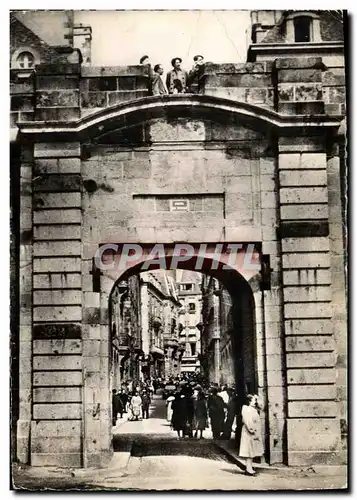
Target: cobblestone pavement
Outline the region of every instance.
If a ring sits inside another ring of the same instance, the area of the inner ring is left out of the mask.
[[[127,421],[126,417],[118,422],[114,430],[114,456],[107,469],[76,469],[68,470],[49,468],[27,468],[14,470],[14,479],[17,486],[32,489],[46,488],[57,489],[146,490],[285,490],[340,489],[346,487],[346,476],[316,474],[313,470],[259,470],[256,477],[248,477],[214,444],[210,431],[206,431],[203,440],[189,439],[177,440],[175,432],[171,430],[165,418],[165,402],[157,396],[150,410],[150,419],[134,422]]]

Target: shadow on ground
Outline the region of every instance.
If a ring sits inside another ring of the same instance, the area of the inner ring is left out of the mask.
[[[127,434],[123,435],[116,435],[113,439],[113,447],[115,452],[129,451],[129,447],[131,447],[131,457],[159,456],[186,456],[204,458],[214,460],[222,460],[229,462],[225,455],[220,453],[212,439],[202,439],[186,438],[179,440],[172,436],[168,437],[161,435],[152,434],[149,436],[144,436],[137,434]]]

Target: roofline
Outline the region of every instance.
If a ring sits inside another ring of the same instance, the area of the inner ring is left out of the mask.
[[[304,51],[305,55],[307,52],[316,53],[316,51],[326,52],[328,53],[332,51],[340,51],[344,54],[344,43],[341,41],[330,41],[326,42],[301,42],[287,43],[283,42],[277,43],[259,43],[251,44],[248,48],[247,62],[254,62],[257,53],[269,54],[269,53],[278,55],[281,54],[292,57],[291,54],[292,51]]]

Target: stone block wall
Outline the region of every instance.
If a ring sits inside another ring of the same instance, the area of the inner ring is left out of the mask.
[[[49,121],[62,122],[67,122],[78,119],[81,113],[80,108],[79,83],[80,79],[80,65],[71,64],[58,66],[54,64],[52,65],[39,65],[36,70],[35,97],[35,120],[49,122]]]
[[[165,242],[184,241],[201,242],[221,239],[223,234],[230,242],[242,236],[240,229],[245,231],[245,238],[251,238],[253,242],[260,239],[261,217],[268,217],[268,209],[264,209],[261,216],[259,209],[259,175],[260,165],[259,154],[267,148],[267,143],[261,140],[261,133],[232,126],[228,134],[224,126],[215,123],[182,119],[168,123],[164,120],[153,121],[150,126],[151,147],[139,145],[134,148],[95,146],[91,148],[89,160],[83,161],[82,170],[85,191],[83,201],[84,239],[90,238],[87,243],[113,241],[138,242]],[[178,198],[186,198],[190,204],[188,212],[170,211],[170,201]],[[85,187],[92,185],[93,180],[96,187],[95,192],[88,192]],[[212,139],[212,143],[201,144],[203,139]],[[261,169],[263,173],[268,172],[267,162]],[[256,228],[255,233],[250,231],[252,226]],[[221,142],[225,136],[227,142]]]
[[[325,113],[324,103],[322,89],[322,63],[321,58],[299,58],[295,59],[276,59],[274,71],[277,84],[277,111],[283,114],[298,115],[319,115]]]
[[[211,95],[248,103],[259,105],[260,107],[274,109],[274,85],[272,79],[272,63],[264,62],[260,63],[232,64],[218,64],[206,63],[205,70],[200,82],[200,92],[207,95]]]
[[[33,271],[32,300],[32,334],[33,374],[31,438],[31,465],[42,465],[82,466],[81,452],[83,386],[82,343],[81,240],[81,206],[80,143],[35,143],[31,176],[33,189],[32,204],[33,211],[32,258]]]
[[[29,80],[21,81],[11,81],[10,86],[10,93],[11,97],[10,108],[10,127],[16,127],[16,122],[27,121],[32,121],[34,118],[35,103],[34,90],[34,79],[30,78]]]
[[[307,145],[302,149],[287,140],[279,143],[279,181],[280,231],[282,258],[282,276],[283,288],[287,385],[287,428],[289,465],[316,463],[342,463],[345,459],[341,443],[340,418],[336,390],[338,349],[336,349],[336,335],[345,336],[335,328],[332,295],[333,285],[331,265],[333,243],[329,231],[330,217],[326,146],[318,142]]]
[[[149,95],[149,86],[148,67],[136,66],[127,66],[125,67],[104,67],[106,68],[86,67],[82,67],[81,92],[81,103],[82,113],[91,112],[97,108],[105,108],[120,103],[140,98]]]

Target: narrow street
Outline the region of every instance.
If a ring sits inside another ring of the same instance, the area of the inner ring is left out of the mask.
[[[153,403],[150,409],[150,418],[137,422],[126,422],[118,426],[118,432],[114,438],[114,449],[118,454],[123,448],[128,450],[128,443],[131,442],[131,451],[121,486],[130,488],[155,489],[160,485],[160,489],[205,489],[220,488],[220,483],[217,479],[237,472],[237,467],[229,463],[226,458],[214,444],[210,430],[206,430],[202,440],[186,438],[179,440],[167,421],[165,402],[160,396],[154,396]]]
[[[247,477],[239,467],[230,461],[227,457],[213,441],[210,430],[206,430],[202,440],[188,438],[177,440],[176,433],[171,430],[166,418],[165,402],[160,395],[155,395],[150,410],[150,419],[134,422],[128,421],[125,413],[123,419],[119,419],[115,428],[113,442],[114,454],[110,464],[104,469],[88,469],[26,468],[22,470],[14,470],[14,479],[17,486],[28,489],[127,490],[222,490],[230,491],[249,490],[274,490],[325,489],[343,488],[346,484],[345,475],[320,474],[310,469],[296,469],[283,468],[275,470],[258,469],[256,477]]]

